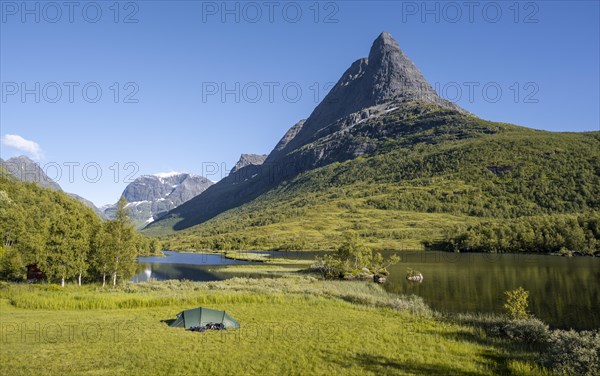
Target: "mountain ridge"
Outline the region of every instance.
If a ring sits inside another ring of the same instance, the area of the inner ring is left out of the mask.
[[[414,64],[404,55],[399,46],[389,33],[383,32],[373,43],[369,52],[369,57],[356,60],[342,75],[332,89],[306,120],[301,120],[290,128],[259,167],[248,167],[235,170],[201,195],[167,214],[167,217],[186,217],[177,225],[178,230],[209,219],[222,212],[254,199],[283,181],[303,172],[329,163],[351,159],[377,149],[376,143],[363,142],[359,139],[351,140],[346,136],[349,130],[366,121],[379,117],[399,108],[407,107],[417,112],[444,110],[460,115],[469,116],[468,112],[456,105],[439,97]]]
[[[203,192],[209,187],[215,183],[201,176],[188,173],[171,172],[167,173],[140,176],[126,186],[122,194],[128,203],[127,208],[129,209],[130,215],[136,226],[140,227],[159,218],[165,213],[189,200]],[[103,207],[103,210],[108,219],[114,216],[116,208],[116,204]]]
[[[333,249],[343,238],[343,231],[356,231],[375,248],[386,249],[398,247],[405,242],[412,247],[421,248],[422,242],[440,238],[450,223],[468,224],[483,218],[511,218],[516,216],[574,212],[578,210],[597,210],[600,206],[600,133],[580,134],[543,132],[515,125],[484,120],[439,97],[389,34],[383,32],[374,42],[368,57],[356,60],[307,119],[294,124],[279,141],[262,165],[240,168],[199,195],[143,229],[149,235],[173,234],[174,246],[179,248],[294,249],[305,246],[310,249]],[[564,203],[564,195],[572,196],[572,203]]]
[[[383,31],[373,43],[367,58],[361,58],[355,61],[342,75],[336,84],[306,120],[293,138],[288,142],[284,148],[271,153],[267,159],[267,163],[272,162],[288,152],[314,139],[315,135],[332,123],[344,117],[367,108],[394,102],[400,105],[404,102],[417,100],[452,109],[464,113],[468,113],[455,104],[440,97],[414,64],[402,51],[397,43],[389,33]]]

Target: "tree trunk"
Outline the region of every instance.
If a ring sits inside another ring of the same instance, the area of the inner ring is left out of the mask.
[[[82,275],[81,271],[78,276],[78,285],[81,286]]]
[[[65,280],[64,276],[61,280],[61,286],[64,287],[65,285]]]
[[[117,277],[118,268],[119,262],[119,258],[117,255],[115,265],[115,269],[113,275],[113,285],[116,285]]]
[[[105,287],[106,281],[106,273],[103,273],[103,280],[102,287]]]

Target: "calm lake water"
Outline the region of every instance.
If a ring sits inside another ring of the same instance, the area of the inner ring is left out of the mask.
[[[447,312],[501,312],[504,301],[504,291],[513,290],[521,286],[530,292],[530,311],[537,317],[554,327],[564,328],[587,329],[600,328],[600,257],[564,257],[540,255],[452,253],[436,252],[403,252],[398,254],[402,259],[400,263],[390,268],[391,276],[385,287],[390,291],[403,294],[414,294],[422,297],[434,309]],[[407,267],[420,271],[424,277],[423,283],[411,282],[405,279]]]
[[[530,292],[530,312],[553,327],[583,329],[600,328],[600,258],[584,257],[564,257],[537,255],[491,254],[478,254],[413,251],[397,252],[402,262],[390,268],[391,275],[384,286],[389,291],[402,294],[414,294],[420,296],[434,309],[445,312],[502,312],[503,296],[504,291],[516,289],[521,286]],[[222,280],[233,275],[218,272],[218,265],[250,264],[246,262],[226,259],[221,254],[195,254],[166,251],[167,257],[149,257],[139,258],[140,272],[133,281],[177,279],[201,281]],[[309,260],[322,253],[292,252],[268,252],[274,256]],[[407,267],[420,271],[424,277],[423,283],[411,282],[405,279]]]
[[[143,282],[151,279],[158,280],[168,280],[172,279],[198,281],[212,281],[230,278],[231,274],[218,273],[213,267],[220,265],[238,265],[249,264],[249,262],[227,259],[221,254],[210,254],[182,253],[170,251],[164,251],[165,257],[138,257],[138,268],[139,272],[131,279],[135,282]]]

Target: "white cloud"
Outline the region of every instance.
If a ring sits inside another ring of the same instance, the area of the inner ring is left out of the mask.
[[[40,146],[35,142],[24,138],[19,135],[9,134],[5,134],[1,139],[2,144],[15,149],[29,153],[34,159],[40,159],[42,156],[42,151]]]

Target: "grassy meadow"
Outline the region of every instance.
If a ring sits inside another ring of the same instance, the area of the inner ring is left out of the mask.
[[[372,283],[319,280],[308,276],[286,277],[272,279],[235,278],[225,281],[204,283],[167,281],[124,285],[113,288],[67,285],[64,289],[53,285],[2,284],[0,288],[0,315],[2,342],[0,357],[0,375],[26,375],[36,372],[52,375],[223,374],[329,374],[359,375],[366,374],[442,374],[446,375],[543,374],[533,363],[534,354],[517,343],[502,339],[488,337],[480,330],[446,320],[430,310],[420,298],[397,296]],[[173,319],[178,311],[196,306],[225,310],[241,323],[241,329],[218,332],[197,333],[169,327],[162,320]]]

